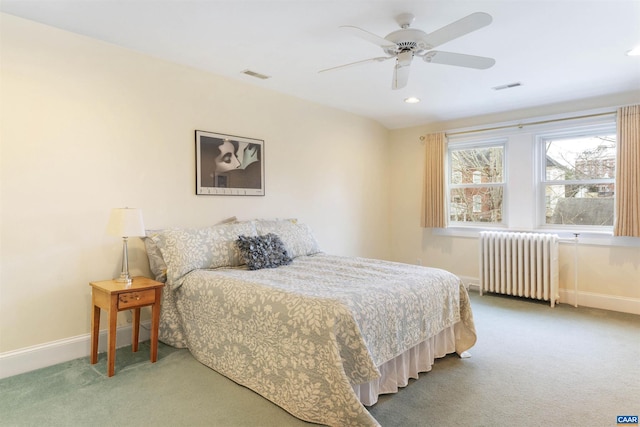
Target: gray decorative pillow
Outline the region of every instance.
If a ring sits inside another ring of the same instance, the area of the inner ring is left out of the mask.
[[[273,268],[284,265],[290,264],[293,260],[289,256],[283,243],[279,237],[272,233],[260,236],[247,236],[241,235],[236,242],[242,257],[250,270],[255,270],[265,268]]]

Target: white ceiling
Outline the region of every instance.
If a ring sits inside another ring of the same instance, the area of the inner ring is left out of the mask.
[[[157,0],[1,0],[0,11],[102,40],[157,57],[372,118],[391,129],[565,102],[640,89],[640,57],[629,57],[624,53],[640,44],[640,0],[541,0],[461,1],[443,0],[221,0],[215,1]],[[440,46],[441,50],[495,58],[497,64],[486,71],[413,61],[408,87],[395,91],[390,90],[394,61],[374,62],[320,74],[318,70],[383,55],[382,48],[338,29],[343,25],[357,26],[382,37],[399,28],[394,18],[401,13],[410,12],[417,16],[412,26],[428,33],[478,10],[494,17],[491,25]],[[271,76],[269,80],[261,80],[241,74],[246,69]],[[491,88],[520,81],[521,87],[499,91]],[[402,102],[408,96],[417,96],[423,101],[413,105]]]

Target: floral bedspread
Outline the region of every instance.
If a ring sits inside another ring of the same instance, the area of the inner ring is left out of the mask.
[[[291,265],[252,271],[241,269],[196,270],[188,274],[180,287],[173,292],[181,329],[189,349],[199,361],[231,379],[253,390],[301,419],[331,426],[374,426],[378,424],[360,402],[353,391],[352,384],[361,384],[379,377],[378,366],[446,328],[456,324],[456,352],[461,353],[475,344],[475,331],[467,293],[458,277],[443,270],[362,258],[351,258],[319,254],[296,258]]]

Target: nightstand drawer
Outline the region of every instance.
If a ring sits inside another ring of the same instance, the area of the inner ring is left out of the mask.
[[[120,294],[118,298],[118,310],[122,310],[130,308],[141,307],[141,306],[153,304],[155,301],[155,290],[151,289],[151,290],[129,292]]]

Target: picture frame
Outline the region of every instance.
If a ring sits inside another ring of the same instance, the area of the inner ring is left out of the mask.
[[[195,130],[196,154],[196,195],[225,195],[248,196],[265,196],[264,140],[250,138],[211,132]]]

